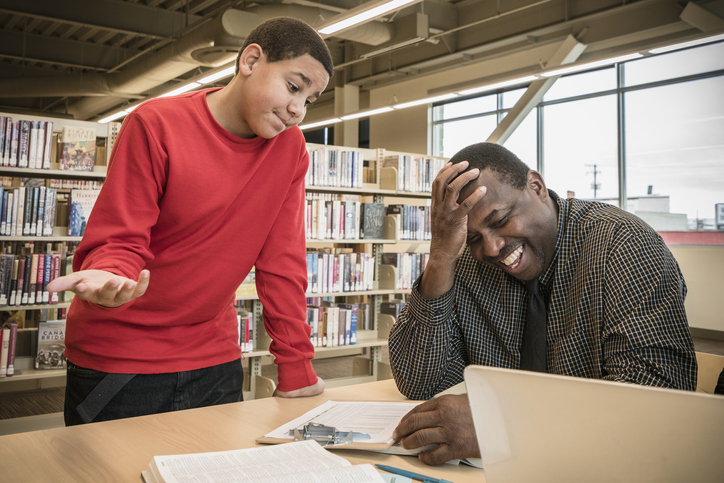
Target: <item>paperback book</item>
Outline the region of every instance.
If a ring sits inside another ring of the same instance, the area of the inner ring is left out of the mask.
[[[35,361],[35,369],[65,369],[67,365],[64,354],[65,344],[65,334],[66,320],[54,320],[56,321],[38,322],[38,332],[37,353]]]
[[[70,205],[69,236],[83,236],[87,222],[101,190],[75,190],[71,190]]]
[[[59,152],[59,166],[60,170],[92,171],[95,163],[96,145],[96,133],[94,129],[74,127],[69,127],[65,126],[62,131]]]

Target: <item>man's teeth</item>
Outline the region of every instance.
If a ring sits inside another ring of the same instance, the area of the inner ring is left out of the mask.
[[[501,262],[506,266],[510,267],[516,263],[523,250],[523,246],[521,245],[515,250],[505,259]]]

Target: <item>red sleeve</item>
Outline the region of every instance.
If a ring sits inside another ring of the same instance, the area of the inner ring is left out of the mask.
[[[279,368],[278,387],[281,391],[288,391],[312,385],[318,381],[310,360],[314,357],[314,348],[309,339],[310,329],[306,322],[306,290],[307,284],[306,247],[304,225],[304,210],[305,178],[309,161],[307,152],[302,143],[302,151],[298,168],[292,185],[262,251],[255,264],[257,290],[264,309],[264,321],[265,327],[272,340],[270,351],[276,358],[275,362]]]
[[[136,280],[141,270],[153,257],[150,247],[151,227],[156,223],[159,213],[159,201],[162,197],[166,158],[152,139],[152,135],[139,117],[131,113],[124,121],[112,152],[107,179],[91,213],[83,239],[76,252],[73,262],[74,271],[93,269],[104,270]]]

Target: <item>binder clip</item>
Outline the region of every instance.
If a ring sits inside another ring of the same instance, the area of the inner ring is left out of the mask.
[[[331,446],[349,444],[353,442],[370,438],[368,434],[364,433],[348,431],[337,431],[334,427],[312,422],[311,422],[299,428],[289,431],[293,436],[295,441],[313,440],[324,446]]]

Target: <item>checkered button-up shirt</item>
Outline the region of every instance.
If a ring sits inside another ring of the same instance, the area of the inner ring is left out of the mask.
[[[697,373],[695,354],[684,307],[686,285],[677,263],[659,235],[640,219],[611,205],[574,199],[565,200],[548,191],[559,207],[557,242],[552,262],[540,280],[547,303],[547,369],[550,373],[691,390],[695,390]],[[391,331],[389,341],[390,358],[393,374],[401,392],[412,399],[426,399],[462,381],[464,368],[471,364],[519,369],[523,328],[527,309],[526,284],[498,269],[473,260],[467,248],[457,262],[454,287],[447,293],[433,300],[425,300],[418,291],[416,281],[409,300]]]

